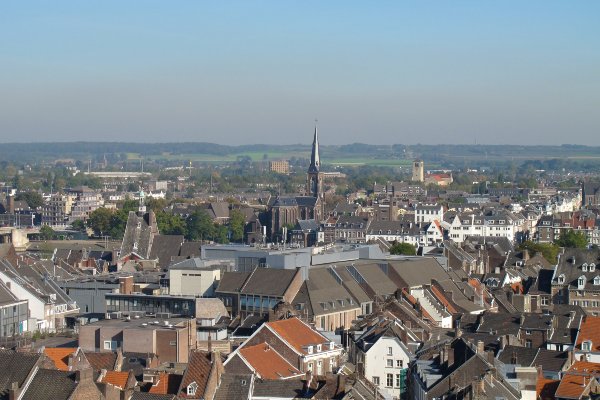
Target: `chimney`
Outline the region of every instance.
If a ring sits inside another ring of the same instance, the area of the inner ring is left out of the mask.
[[[444,347],[445,347],[445,350],[447,362],[447,367],[448,369],[452,367],[453,366],[455,357],[454,350],[450,345],[449,343],[446,343]]]
[[[21,388],[20,390],[18,382],[13,382],[10,384],[8,400],[17,400],[20,396]]]
[[[207,348],[208,352],[212,352],[212,338],[210,333],[209,332],[208,339]]]
[[[305,376],[305,380],[303,386],[303,394],[306,395],[310,392],[310,389],[312,381],[312,376],[311,371],[306,371]]]
[[[9,195],[7,200],[8,210],[5,211],[9,214],[14,214],[15,210],[14,196],[10,195]]]
[[[518,360],[516,351],[513,350],[512,354],[511,355],[511,364],[513,364],[513,365],[518,363]]]
[[[527,263],[527,262],[530,258],[529,253],[527,249],[526,249],[524,250],[523,251],[523,262],[526,263]]]
[[[480,340],[478,340],[477,343],[477,349],[476,353],[482,355],[483,355],[484,351],[484,342]]]
[[[132,294],[133,292],[133,276],[126,276],[124,277],[119,277],[119,293],[124,294]]]
[[[94,373],[92,368],[86,368],[88,369],[84,369],[76,371],[76,378],[77,382],[81,383],[84,382],[89,383],[93,382],[93,377]]]

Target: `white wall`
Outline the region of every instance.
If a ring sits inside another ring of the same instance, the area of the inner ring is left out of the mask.
[[[220,270],[182,269],[181,270],[173,269],[169,271],[170,279],[169,294],[174,295],[180,295],[199,296],[209,297],[214,295],[214,281],[220,279]]]
[[[399,339],[386,337],[381,337],[368,351],[365,356],[365,375],[368,380],[372,382],[374,376],[379,376],[379,388],[391,396],[399,396],[400,387],[396,387],[396,375],[400,374],[400,370],[406,368],[410,360],[409,356],[400,345]],[[393,374],[393,388],[386,387],[387,374]],[[393,367],[387,367],[387,363],[389,359],[393,360]],[[402,368],[397,367],[397,360],[402,360]],[[388,347],[392,347],[392,355],[388,356]]]
[[[34,318],[42,321],[46,320],[45,309],[45,303],[43,302],[37,297],[32,294],[10,278],[10,277],[3,272],[0,272],[0,279],[4,282],[9,284],[11,292],[20,300],[28,300],[30,313],[30,318]],[[51,328],[45,325],[44,323],[43,328]]]

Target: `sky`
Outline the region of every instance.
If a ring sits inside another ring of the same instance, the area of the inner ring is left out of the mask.
[[[70,1],[50,0],[4,2],[0,3],[0,142],[88,141],[176,142],[191,141],[231,144],[271,143],[278,144],[310,143],[316,118],[322,144],[343,144],[357,142],[379,144],[573,144],[600,145],[600,1],[473,1],[247,1]]]

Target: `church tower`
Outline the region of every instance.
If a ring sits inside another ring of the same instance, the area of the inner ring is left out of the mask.
[[[311,163],[308,169],[307,174],[307,195],[313,197],[322,199],[324,194],[323,191],[323,177],[320,171],[320,157],[319,153],[318,132],[316,124],[315,125],[314,136],[313,140],[311,158]]]

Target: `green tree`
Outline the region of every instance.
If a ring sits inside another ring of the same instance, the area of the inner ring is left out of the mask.
[[[149,211],[150,210],[154,211],[156,213],[160,212],[166,208],[168,204],[167,200],[163,199],[155,198],[149,198],[145,200],[146,207]]]
[[[557,257],[560,249],[558,245],[551,243],[537,243],[530,241],[524,241],[519,247],[520,250],[526,250],[531,251],[535,254],[536,253],[541,253],[544,258],[549,262],[553,264],[557,264]]]
[[[77,219],[79,220],[75,220],[71,225],[72,229],[83,232],[86,228],[85,223],[83,220]]]
[[[39,232],[40,239],[45,240],[51,240],[55,237],[55,232],[51,227],[47,225],[43,225],[40,229],[40,234]]]
[[[100,236],[108,234],[112,227],[114,222],[113,217],[115,213],[107,208],[101,207],[91,212],[87,221],[87,225],[93,230],[96,236]]]
[[[584,232],[577,232],[571,229],[566,231],[561,234],[559,238],[555,243],[561,247],[574,248],[587,248],[588,244],[587,237]]]
[[[390,248],[390,254],[395,255],[416,255],[416,247],[408,243],[401,243],[395,242]]]
[[[229,226],[231,233],[231,240],[234,242],[240,242],[243,240],[245,223],[245,217],[243,213],[239,210],[235,209],[230,214]]]
[[[156,218],[159,231],[161,234],[170,235],[186,235],[186,223],[184,219],[180,216],[171,214],[163,211],[156,211]]]
[[[30,208],[35,209],[39,208],[39,207],[43,206],[44,202],[44,200],[40,193],[32,191],[28,191],[30,192],[25,192],[18,194],[15,198],[15,200],[23,200],[27,203]]]
[[[226,226],[214,223],[214,233],[213,240],[218,243],[224,244],[229,242],[228,237],[228,229]]]
[[[213,223],[210,217],[206,211],[201,209],[196,209],[188,218],[186,222],[187,228],[187,239],[192,241],[203,240],[212,240],[214,236],[215,232],[215,228]]]
[[[129,211],[122,209],[112,214],[110,222],[110,228],[107,233],[114,239],[122,239],[125,231],[129,213]]]

